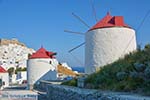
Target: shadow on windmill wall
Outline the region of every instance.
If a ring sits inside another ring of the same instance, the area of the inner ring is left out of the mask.
[[[56,70],[50,70],[46,73],[35,82],[35,84],[37,84],[38,85],[41,80],[48,80],[46,81],[51,80],[56,80],[57,78],[57,74]]]

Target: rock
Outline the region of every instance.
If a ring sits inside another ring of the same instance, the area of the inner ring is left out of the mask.
[[[23,46],[24,46],[26,45],[20,42],[15,38],[11,39],[13,40],[4,39],[0,39],[0,45],[4,45],[15,44]]]
[[[148,67],[144,70],[144,74],[145,78],[150,79],[150,67]]]
[[[116,76],[118,80],[122,80],[126,78],[128,75],[126,72],[118,72],[116,75]]]
[[[144,64],[150,67],[150,61],[143,62],[146,63]]]
[[[145,70],[146,66],[143,64],[138,63],[134,63],[134,68],[139,72],[143,72]]]
[[[49,100],[150,100],[150,97],[143,96],[137,95],[131,93],[129,94],[130,93],[114,92],[106,91],[102,91],[91,89],[86,89],[74,87],[59,85],[50,84],[46,83],[48,85],[45,85],[47,90],[46,90],[48,98],[46,99]]]
[[[132,78],[138,78],[139,76],[139,74],[135,71],[132,72],[131,71],[129,76]]]

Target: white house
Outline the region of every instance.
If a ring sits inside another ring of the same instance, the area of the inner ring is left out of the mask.
[[[17,71],[16,80],[19,84],[21,84],[25,81],[27,80],[27,71],[19,71],[18,73]]]
[[[2,67],[0,65],[0,89],[2,89],[9,86],[9,75],[7,71]]]

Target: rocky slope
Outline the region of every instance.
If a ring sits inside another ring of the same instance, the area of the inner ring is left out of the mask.
[[[28,55],[33,53],[34,52],[36,51],[32,49],[25,46],[26,45],[20,42],[16,39],[9,40],[7,39],[0,39],[0,65],[6,69],[9,69],[11,67],[15,67],[13,68],[20,67],[26,67],[26,61],[28,57]]]
[[[142,49],[138,47],[136,51],[126,55],[125,56],[124,58],[121,58],[113,63],[102,67],[100,70],[95,73],[92,74],[84,77],[82,78],[85,78],[84,83],[84,88],[95,89],[101,90],[116,91],[127,92],[131,93],[135,93],[143,95],[147,95],[150,96],[150,44],[145,45],[145,48]],[[65,85],[77,86],[77,80],[76,79],[66,82],[62,83]],[[138,99],[133,99],[135,100],[137,100]],[[128,99],[131,100],[133,100],[132,99]],[[139,100],[141,100],[140,98]]]
[[[109,64],[100,69],[101,70],[88,76],[85,81],[86,85],[84,86],[87,88],[93,88],[105,90],[120,91],[129,92],[133,92],[146,95],[150,95],[150,44],[146,44],[144,49],[138,48],[137,51],[131,53],[122,58],[115,62],[111,64]]]

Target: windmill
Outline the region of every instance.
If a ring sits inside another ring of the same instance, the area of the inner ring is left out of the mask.
[[[94,26],[90,28],[81,18],[73,13],[71,14],[75,17],[80,20],[83,24],[89,28],[89,29],[85,34],[84,32],[85,38],[85,42],[84,42],[68,51],[70,53],[83,45],[85,45],[85,72],[86,74],[90,74],[97,71],[98,70],[103,66],[107,64],[109,64],[117,60],[127,54],[136,50],[137,46],[136,39],[136,35],[134,29],[133,29],[124,22],[124,20],[123,16],[111,16],[109,12],[108,12],[104,18],[97,22]],[[74,32],[65,30],[65,32],[68,32],[80,34],[82,33],[76,32]],[[94,8],[93,3],[92,5],[93,11],[95,11]],[[141,27],[144,21],[142,21],[142,24],[140,24],[139,28]],[[98,19],[95,17],[96,21]],[[95,13],[94,15],[96,16],[96,13],[94,12]],[[148,16],[148,14],[145,15]],[[146,16],[144,19],[145,20]],[[83,36],[83,33],[82,34]]]

